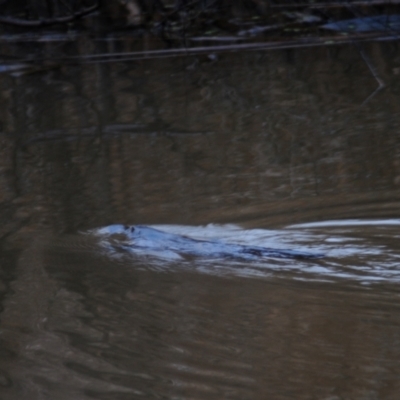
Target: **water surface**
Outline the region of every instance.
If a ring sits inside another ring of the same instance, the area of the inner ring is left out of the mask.
[[[0,231],[1,241],[0,264],[0,397],[6,399],[319,399],[397,399],[399,391],[400,356],[399,263],[399,71],[398,46],[395,42],[363,46],[386,88],[376,93],[378,82],[355,46],[288,51],[239,53],[105,64],[71,65],[26,75],[0,77]],[[81,232],[115,223],[144,224],[201,239],[325,253],[326,257],[316,260],[281,260],[270,258],[260,262],[190,259],[176,261],[137,255],[106,253],[95,237]]]

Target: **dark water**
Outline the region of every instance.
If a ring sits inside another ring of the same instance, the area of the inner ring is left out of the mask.
[[[400,265],[400,189],[400,62],[397,43],[381,43],[362,47],[386,88],[374,95],[378,83],[356,46],[263,53],[255,52],[106,64],[72,65],[26,75],[0,76],[0,302],[0,399],[324,399],[398,399],[400,390]],[[197,258],[179,260],[155,259],[141,255],[109,254],[94,235],[80,233],[113,223],[136,224],[158,224],[160,228],[198,238],[326,253],[326,257],[318,260],[263,260],[259,263],[220,259],[207,261]]]

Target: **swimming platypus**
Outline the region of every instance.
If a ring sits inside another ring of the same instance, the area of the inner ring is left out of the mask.
[[[153,254],[165,252],[197,257],[212,258],[234,258],[250,260],[258,260],[269,257],[276,258],[303,259],[314,259],[323,257],[323,254],[300,251],[288,249],[277,249],[258,246],[252,246],[222,242],[217,240],[213,241],[195,239],[185,236],[166,232],[146,226],[140,225],[123,225],[117,224],[101,228],[96,230],[96,234],[109,236],[115,238],[112,243],[113,247],[122,249],[131,252],[138,252],[142,254],[147,250]]]

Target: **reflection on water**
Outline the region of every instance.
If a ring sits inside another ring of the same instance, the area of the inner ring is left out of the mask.
[[[263,399],[397,399],[399,391],[399,336],[400,314],[398,298],[399,270],[399,76],[398,43],[365,46],[386,89],[369,98],[378,85],[359,53],[352,46],[267,53],[226,54],[211,58],[203,57],[70,66],[25,76],[0,76],[0,318],[0,399],[8,399]],[[313,260],[266,259],[261,262],[232,259],[206,260],[200,257],[177,260],[149,257],[145,254],[121,254],[118,258],[104,250],[95,236],[77,233],[116,223],[149,224],[172,232],[202,239],[324,253],[326,257]]]
[[[268,53],[223,54],[213,64],[199,58],[64,67],[46,73],[1,79],[0,116],[3,132],[0,136],[1,194],[0,235],[23,235],[42,229],[62,232],[120,223],[166,223],[199,224],[214,222],[255,222],[250,225],[256,227],[334,218],[375,217],[392,217],[398,206],[399,165],[398,158],[399,103],[398,96],[399,79],[396,42],[364,49],[374,55],[374,63],[387,88],[363,104],[376,88],[376,82],[359,54],[351,47]]]

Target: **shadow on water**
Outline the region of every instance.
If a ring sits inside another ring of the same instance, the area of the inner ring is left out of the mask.
[[[397,399],[399,391],[399,250],[399,71],[398,46],[395,42],[364,47],[387,87],[369,99],[378,84],[360,54],[351,46],[266,53],[226,54],[217,56],[69,66],[35,74],[0,77],[0,234],[3,240],[0,261],[1,328],[0,337],[0,397],[6,399],[297,399]],[[320,252],[327,257],[315,260],[279,260],[270,258],[262,262],[192,258],[175,261],[139,255],[106,253],[95,236],[78,233],[115,223],[130,224],[157,224],[159,228],[201,239]]]

